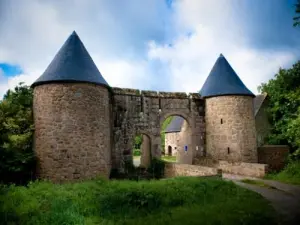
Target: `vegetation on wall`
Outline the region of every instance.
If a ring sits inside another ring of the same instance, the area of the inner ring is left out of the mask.
[[[300,111],[300,60],[289,69],[280,69],[273,79],[269,80],[267,83],[263,83],[258,89],[262,92],[266,92],[269,97],[269,102],[268,111],[272,128],[271,133],[267,139],[267,143],[272,144],[288,144],[291,148],[291,158],[295,159],[300,157]]]
[[[4,100],[0,100],[0,182],[9,183],[11,182],[16,183],[24,183],[33,178],[35,173],[35,159],[33,151],[33,127],[32,106],[33,96],[32,89],[29,87],[21,83],[13,90],[8,90],[3,99]]]

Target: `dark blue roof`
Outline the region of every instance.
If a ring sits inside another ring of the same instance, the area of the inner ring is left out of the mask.
[[[168,126],[167,127],[165,131],[165,133],[178,132],[180,132],[184,121],[184,118],[183,118],[179,116],[174,116],[172,120]]]
[[[201,90],[200,93],[202,97],[222,96],[225,95],[242,95],[251,96],[255,97],[255,95],[246,87],[223,55],[221,54],[214,65]]]
[[[32,85],[33,87],[39,85],[47,83],[60,82],[84,82],[103,85],[109,87],[108,83],[104,79],[93,61],[91,57],[78,36],[75,31],[69,36],[69,37],[61,48],[45,71]]]

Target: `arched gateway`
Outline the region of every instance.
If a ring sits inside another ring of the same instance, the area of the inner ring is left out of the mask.
[[[183,126],[182,148],[178,150],[177,162],[187,164],[193,164],[194,160],[200,156],[205,155],[217,160],[229,160],[235,162],[257,162],[256,140],[253,104],[252,100],[254,96],[245,86],[223,56],[219,57],[201,91],[203,98],[197,93],[188,94],[184,93],[161,92],[119,88],[111,88],[99,71],[76,33],[74,31],[59,51],[41,77],[33,83],[34,93],[33,109],[35,126],[34,147],[39,162],[39,176],[54,181],[59,181],[90,178],[100,175],[109,176],[111,169],[123,169],[125,160],[132,159],[133,139],[138,134],[143,134],[145,149],[143,162],[146,166],[152,157],[161,158],[161,137],[160,133],[163,121],[170,116],[182,116],[186,121]]]

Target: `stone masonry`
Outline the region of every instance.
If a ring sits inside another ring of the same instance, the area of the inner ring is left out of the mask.
[[[165,134],[165,155],[167,155],[176,156],[177,154],[178,147],[179,135],[180,132],[170,132]]]
[[[223,166],[227,171],[238,172],[242,170],[251,173],[259,170],[263,165],[256,165],[258,161],[253,102],[254,95],[243,84],[222,54],[218,59],[199,93],[161,92],[121,88],[112,88],[104,79],[78,36],[74,30],[45,71],[32,85],[34,91],[33,108],[35,130],[34,139],[34,148],[38,161],[38,174],[41,179],[48,179],[57,182],[87,179],[101,175],[108,178],[112,169],[116,169],[122,172],[128,160],[132,162],[132,154],[134,137],[139,134],[143,134],[142,166],[148,167],[152,158],[161,158],[161,128],[164,120],[170,116],[179,116],[185,119],[178,139],[177,160],[179,164],[173,164],[168,167],[169,175],[209,175],[219,173],[216,168],[201,168],[194,165],[200,158],[212,159],[213,162],[223,160]],[[268,162],[271,157],[264,157]]]
[[[111,167],[111,118],[111,113],[109,93],[107,89],[98,85],[90,84],[48,84],[39,86],[34,89],[34,101],[33,105],[35,128],[35,150],[39,163],[39,176],[46,179],[59,182],[65,180],[72,180],[81,178],[93,177],[99,174],[109,175]]]
[[[257,163],[257,150],[254,113],[253,112],[253,99],[249,96],[219,96],[219,97],[206,98],[206,106],[205,110],[206,118],[206,143],[207,141],[206,149],[207,155],[218,160],[225,160],[235,162],[250,162]]]
[[[182,156],[180,162],[187,162],[192,164],[194,157],[198,154],[194,151],[197,147],[199,148],[204,146],[205,127],[204,118],[204,101],[198,93],[191,94],[187,95],[186,93],[178,93],[147,91],[142,91],[135,89],[131,89],[113,88],[113,95],[112,99],[113,107],[113,128],[114,138],[112,150],[112,167],[117,168],[122,170],[127,153],[132,151],[134,137],[138,134],[142,134],[146,135],[150,138],[151,148],[150,152],[151,158],[155,157],[160,158],[161,154],[161,138],[160,133],[162,124],[165,119],[170,116],[177,115],[183,117],[187,122],[191,131],[190,136],[189,150]]]

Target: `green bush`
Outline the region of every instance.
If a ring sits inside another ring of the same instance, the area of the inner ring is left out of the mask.
[[[141,150],[139,149],[134,149],[133,154],[133,156],[141,156]]]
[[[35,171],[36,163],[33,151],[33,127],[32,106],[33,96],[32,89],[29,87],[21,84],[12,91],[9,90],[0,102],[0,183],[11,183],[24,184],[35,177]]]
[[[148,169],[147,168],[147,172],[151,174],[153,178],[158,179],[163,178],[164,176],[165,162],[159,159],[155,158],[154,157],[151,161],[151,163]]]
[[[300,162],[299,160],[297,161],[293,161],[289,162],[286,166],[281,172],[274,174],[269,174],[265,177],[267,178],[276,180],[281,181],[286,183],[299,184],[300,184]]]
[[[97,180],[61,185],[38,181],[31,183],[27,187],[17,186],[3,187],[0,191],[0,221],[4,224],[40,225],[83,224],[168,224],[180,225],[185,224],[275,224],[274,219],[275,214],[269,203],[258,194],[237,186],[233,183],[214,178],[195,178],[183,177],[173,179],[145,181],[138,182],[134,181],[113,181]]]

